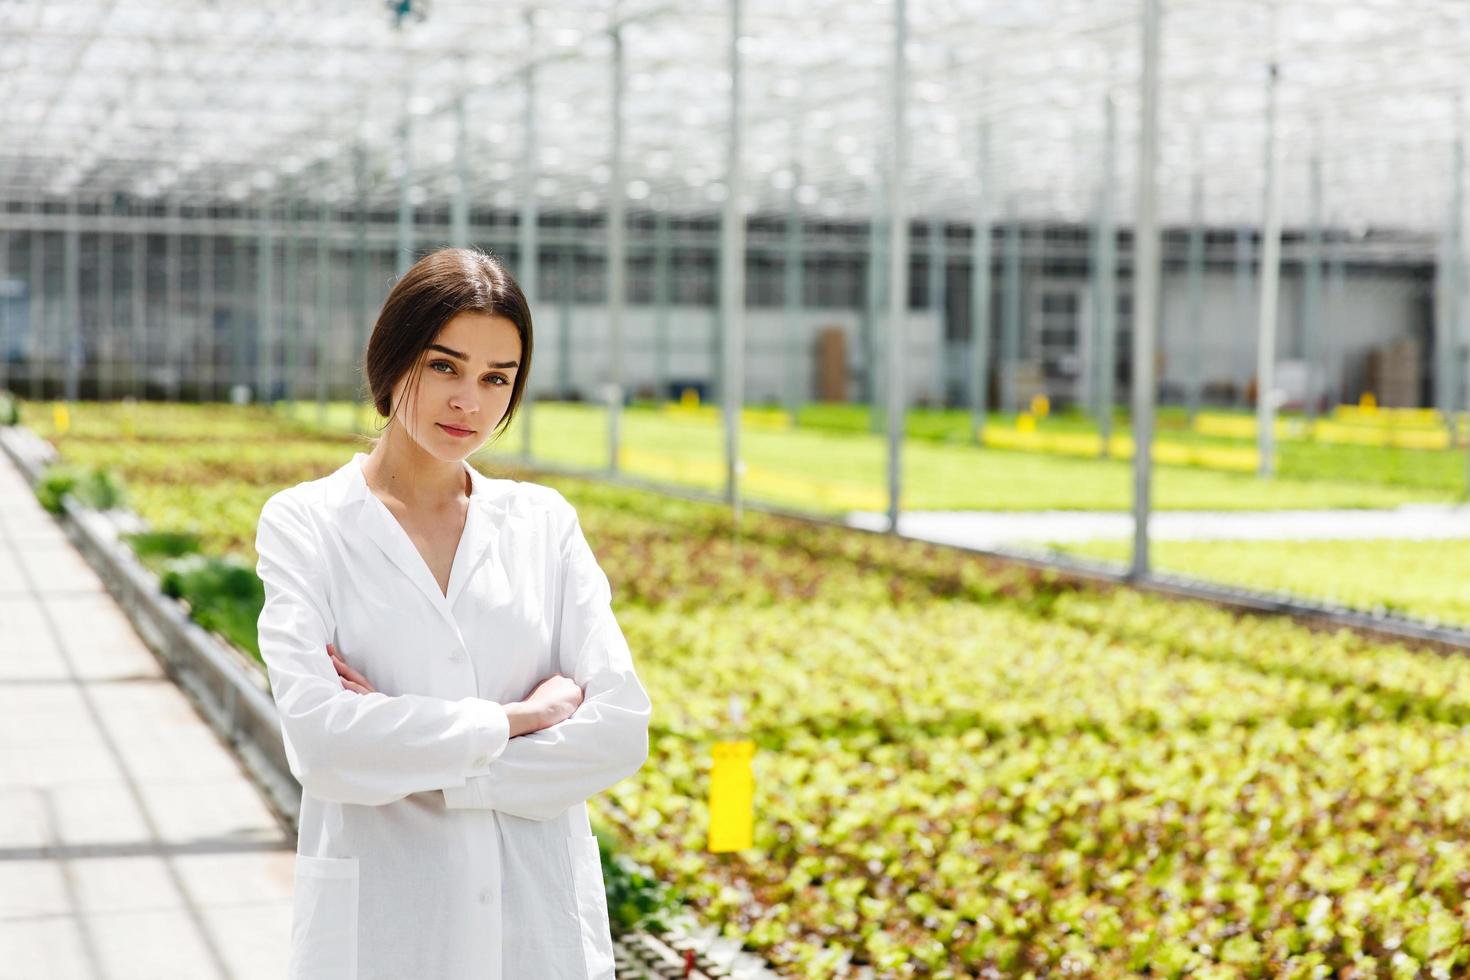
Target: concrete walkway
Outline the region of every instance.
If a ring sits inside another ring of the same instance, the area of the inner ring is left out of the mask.
[[[1152,540],[1318,540],[1341,539],[1470,539],[1470,507],[1427,504],[1375,510],[1251,511],[1233,512],[1185,511],[1157,511],[1150,517],[1149,528]],[[900,514],[899,533],[919,539],[978,548],[1096,540],[1124,540],[1132,538],[1134,521],[1130,513],[1085,511],[995,512],[970,511],[913,511]],[[885,513],[853,512],[846,519],[849,526],[886,530],[888,523]]]
[[[99,581],[5,456],[0,453],[0,980],[270,978],[285,976],[291,920],[292,844],[236,760],[166,676]]]

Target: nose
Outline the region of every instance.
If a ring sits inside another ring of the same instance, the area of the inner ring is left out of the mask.
[[[450,404],[456,411],[473,412],[478,412],[478,401],[473,387],[465,386],[459,386],[453,391],[450,398]]]

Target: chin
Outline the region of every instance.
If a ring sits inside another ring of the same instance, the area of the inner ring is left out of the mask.
[[[434,455],[447,462],[459,462],[474,454],[479,448],[478,444],[462,443],[457,447],[443,447]]]
[[[460,461],[474,452],[477,446],[470,444],[476,442],[476,437],[471,437],[470,441],[455,440],[436,428],[432,431],[415,440],[422,451],[426,454],[447,463]]]

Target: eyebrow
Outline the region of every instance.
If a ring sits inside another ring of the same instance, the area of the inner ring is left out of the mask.
[[[462,361],[467,361],[468,357],[466,354],[456,351],[439,344],[430,344],[427,349],[440,351]],[[518,367],[518,362],[513,360],[512,361],[496,362],[487,362],[488,366],[492,368],[501,368],[506,369]]]

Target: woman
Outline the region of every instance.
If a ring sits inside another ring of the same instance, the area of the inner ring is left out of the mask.
[[[391,290],[369,340],[364,367],[374,405],[390,421],[375,444],[330,475],[277,492],[261,509],[256,542],[266,599],[257,626],[291,770],[302,786],[289,976],[316,980],[600,980],[614,975],[599,852],[584,800],[637,771],[646,758],[650,705],[610,606],[610,590],[568,502],[551,487],[483,476],[463,460],[509,423],[524,393],[533,348],[530,310],[519,287],[494,258],[467,249],[444,249],[421,259]]]

